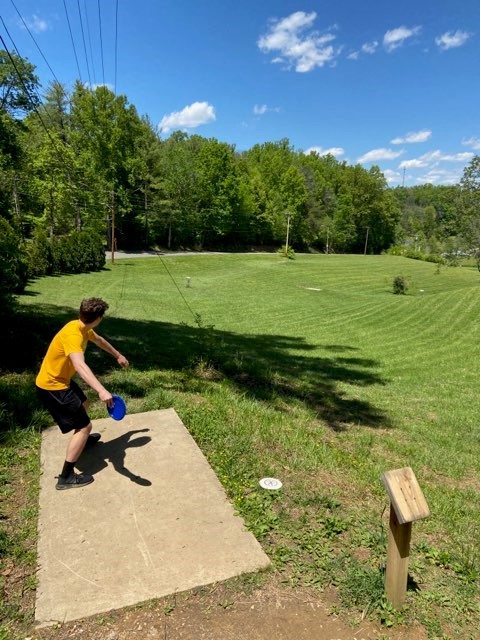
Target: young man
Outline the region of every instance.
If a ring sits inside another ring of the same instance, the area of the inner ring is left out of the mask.
[[[72,379],[76,372],[97,394],[107,406],[112,406],[112,395],[99,381],[85,362],[84,354],[88,341],[92,342],[115,358],[121,367],[128,367],[128,360],[106,340],[93,331],[100,323],[109,305],[99,298],[91,298],[81,301],[79,318],[68,323],[53,337],[36,379],[36,388],[38,397],[57,423],[63,433],[73,432],[66,451],[65,462],[55,488],[60,490],[84,486],[94,481],[93,476],[74,473],[74,467],[86,445],[95,444],[100,438],[100,434],[91,434],[92,424],[87,413],[88,401],[82,390]]]

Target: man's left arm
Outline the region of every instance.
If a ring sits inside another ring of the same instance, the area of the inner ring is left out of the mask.
[[[90,340],[97,346],[114,357],[118,363],[122,367],[128,367],[129,363],[127,359],[105,339],[96,333],[94,337]]]

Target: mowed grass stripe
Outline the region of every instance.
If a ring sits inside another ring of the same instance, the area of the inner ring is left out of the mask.
[[[28,288],[38,295],[21,298],[22,304],[69,308],[75,314],[80,298],[90,294],[105,297],[111,306],[101,332],[123,340],[133,367],[128,371],[102,370],[105,383],[124,394],[131,410],[138,411],[174,406],[210,461],[240,513],[277,562],[279,549],[293,553],[293,561],[280,561],[281,572],[308,585],[325,572],[327,581],[343,586],[360,550],[366,557],[363,568],[384,562],[384,549],[371,541],[383,525],[380,516],[387,500],[379,475],[387,469],[411,465],[418,477],[432,511],[432,518],[415,525],[415,540],[435,552],[416,550],[412,571],[423,587],[419,595],[408,595],[415,604],[413,618],[451,621],[458,627],[455,638],[474,637],[466,612],[478,611],[478,588],[467,576],[480,569],[480,456],[480,423],[478,416],[480,277],[474,269],[448,268],[391,256],[350,256],[298,255],[291,261],[275,255],[188,256],[119,261],[100,273],[38,280]],[[258,492],[259,474],[282,477],[285,489],[274,498]],[[392,279],[403,274],[410,284],[407,296],[392,295]],[[325,539],[327,524],[344,523],[338,537]],[[451,555],[445,567],[431,562],[441,551]],[[312,508],[336,499],[340,509]],[[312,559],[312,541],[325,557]],[[201,331],[191,313],[201,314]],[[444,610],[445,598],[457,605]]]

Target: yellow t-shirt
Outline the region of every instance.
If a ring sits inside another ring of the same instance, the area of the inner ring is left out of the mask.
[[[75,373],[75,369],[69,355],[73,353],[85,352],[88,341],[96,339],[96,334],[92,329],[86,330],[81,327],[79,320],[73,320],[65,325],[54,337],[48,349],[36,379],[36,385],[42,389],[51,390],[61,390],[69,387],[71,379]]]

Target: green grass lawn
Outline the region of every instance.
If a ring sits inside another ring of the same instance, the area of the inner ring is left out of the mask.
[[[235,505],[272,559],[276,571],[287,585],[336,586],[343,611],[352,616],[370,614],[388,625],[421,621],[432,638],[474,638],[478,630],[480,558],[479,356],[480,274],[473,268],[447,267],[390,256],[297,255],[294,261],[274,255],[195,255],[142,259],[118,259],[101,273],[37,279],[20,299],[20,319],[8,328],[0,382],[0,424],[7,436],[0,454],[9,466],[23,465],[15,456],[21,427],[23,444],[38,453],[38,430],[50,422],[36,404],[32,391],[35,370],[53,333],[76,313],[81,298],[100,295],[111,305],[99,331],[130,359],[130,370],[115,370],[113,361],[90,346],[86,359],[111,391],[125,396],[131,413],[173,406],[213,466]],[[380,478],[385,470],[412,466],[428,501],[432,517],[414,524],[407,605],[396,613],[382,597],[389,501]],[[278,493],[265,493],[257,484],[262,476],[280,477],[284,488]],[[399,274],[408,282],[407,295],[392,295],[392,281]],[[96,401],[91,416],[104,418],[105,408]],[[3,545],[12,557],[12,545],[7,531]],[[16,612],[13,604],[5,616],[11,620]],[[33,518],[27,508],[24,526]],[[36,466],[27,455],[32,475]]]

